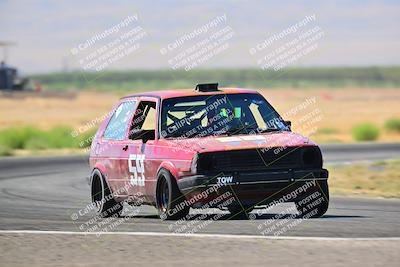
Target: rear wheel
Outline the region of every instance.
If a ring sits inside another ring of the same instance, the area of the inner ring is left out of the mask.
[[[329,205],[329,191],[327,181],[317,181],[317,189],[312,193],[308,194],[295,202],[296,207],[299,213],[299,216],[305,218],[318,218],[323,216],[327,212]],[[311,197],[316,193],[316,197]]]
[[[108,186],[102,174],[96,169],[92,174],[91,184],[91,188],[92,202],[95,203],[97,209],[96,211],[99,216],[103,217],[120,216],[122,212],[123,208],[122,203],[117,202],[113,197],[111,191]]]
[[[159,215],[161,219],[170,220],[177,220],[183,218],[188,215],[190,209],[191,208],[184,203],[185,199],[177,186],[175,178],[166,170],[162,168],[158,175],[158,179],[156,195],[156,207],[158,211]]]

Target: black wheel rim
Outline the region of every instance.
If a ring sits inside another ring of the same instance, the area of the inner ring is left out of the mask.
[[[100,180],[102,178],[95,177],[93,182],[92,185],[92,202],[95,203],[96,207],[98,211],[101,210],[102,206],[103,194],[103,189],[102,184]]]
[[[161,211],[166,212],[168,207],[169,199],[169,191],[168,184],[165,179],[164,177],[162,180],[162,182],[160,188],[160,205]]]

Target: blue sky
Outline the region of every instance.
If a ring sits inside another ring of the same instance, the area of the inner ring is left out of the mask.
[[[139,18],[137,23],[148,33],[141,43],[141,49],[137,54],[128,56],[108,67],[112,69],[148,69],[169,68],[168,59],[160,54],[160,48],[164,47],[186,33],[190,32],[214,18],[226,14],[227,18],[226,22],[235,32],[228,49],[208,62],[203,67],[221,67],[225,68],[246,67],[257,67],[255,60],[249,54],[249,48],[264,40],[273,34],[281,31],[308,16],[315,14],[317,18],[315,22],[324,32],[324,36],[320,41],[317,49],[294,64],[302,66],[359,66],[382,65],[400,65],[400,1],[247,1],[17,1],[0,1],[0,41],[15,41],[17,45],[9,49],[9,63],[18,66],[24,73],[38,73],[50,71],[59,71],[66,66],[70,69],[80,68],[76,58],[71,53],[71,48],[100,32],[117,24],[129,15],[137,14]]]

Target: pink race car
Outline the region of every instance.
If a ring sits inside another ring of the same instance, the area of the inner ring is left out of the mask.
[[[217,84],[198,84],[195,90],[180,90],[151,92],[136,94],[122,98],[116,105],[99,128],[92,142],[90,157],[91,175],[90,179],[92,200],[101,216],[116,216],[121,214],[124,202],[133,205],[149,204],[155,206],[163,219],[180,219],[188,216],[190,208],[216,208],[227,210],[235,217],[246,217],[255,208],[264,208],[280,202],[295,202],[300,217],[320,217],[327,211],[329,200],[328,183],[328,172],[323,166],[321,151],[317,145],[301,135],[291,132],[291,123],[283,120],[274,108],[255,90],[227,88],[219,89]]]

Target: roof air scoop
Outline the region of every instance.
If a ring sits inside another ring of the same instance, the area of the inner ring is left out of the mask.
[[[208,92],[219,91],[218,88],[218,83],[210,83],[206,84],[197,84],[196,89],[195,87],[195,91],[200,92]]]

